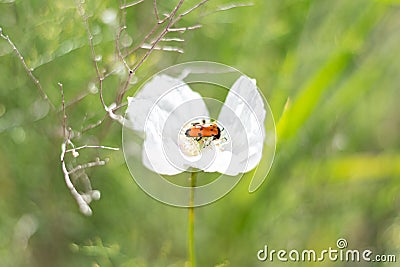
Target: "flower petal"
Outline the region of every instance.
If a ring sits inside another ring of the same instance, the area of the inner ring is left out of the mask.
[[[231,151],[221,151],[218,149],[216,149],[216,155],[214,160],[211,165],[204,169],[205,172],[218,172],[227,174],[229,168],[228,168],[231,163],[232,155]]]
[[[179,169],[172,165],[166,156],[164,152],[164,145],[166,145],[161,137],[161,133],[158,129],[157,123],[146,124],[146,137],[143,144],[142,156],[143,164],[149,169],[157,173],[161,174],[170,175],[174,175],[182,172],[183,170]]]
[[[144,126],[149,115],[152,109],[155,105],[159,106],[165,117],[159,118],[160,122],[174,110],[183,103],[196,99],[201,99],[200,94],[191,90],[189,86],[183,81],[163,74],[156,76],[142,87],[140,91],[133,97],[128,99],[129,103],[127,113],[127,118],[132,124],[131,128],[138,131],[144,132]],[[196,107],[198,110],[203,111],[208,114],[204,102],[202,106]],[[190,108],[186,111],[190,112]],[[160,123],[161,126],[164,123]]]
[[[129,103],[127,115],[128,119],[131,123],[131,128],[137,131],[145,133],[145,137],[142,156],[144,165],[151,170],[160,174],[173,175],[181,172],[190,167],[189,161],[185,159],[179,149],[178,140],[183,125],[194,118],[203,117],[208,117],[208,112],[205,104],[201,97],[198,93],[191,90],[189,86],[182,81],[166,75],[160,75],[155,77],[145,85],[139,93],[133,98],[129,99]]]
[[[257,166],[262,156],[262,151],[265,134],[264,122],[266,114],[263,100],[256,86],[255,81],[245,76],[241,76],[234,84],[230,90],[227,96],[218,118],[219,122],[224,125],[226,131],[229,133],[232,145],[232,161],[236,163],[223,172],[230,175],[247,172]]]

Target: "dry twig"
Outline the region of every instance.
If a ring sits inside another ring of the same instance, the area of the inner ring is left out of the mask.
[[[71,139],[72,134],[72,130],[67,124],[67,117],[65,107],[65,103],[63,85],[60,83],[58,83],[62,99],[62,113],[63,115],[62,124],[64,140],[61,147],[61,153],[60,157],[62,170],[64,177],[65,182],[72,195],[76,201],[79,207],[80,211],[84,214],[88,216],[92,214],[92,211],[89,205],[93,198],[94,199],[90,193],[92,191],[90,181],[86,174],[84,175],[88,178],[86,180],[88,189],[90,192],[86,192],[80,193],[76,188],[70,176],[74,174],[79,171],[85,171],[85,169],[105,165],[109,159],[104,160],[96,159],[96,161],[78,165],[69,170],[66,165],[66,157],[67,153],[72,153],[72,156],[76,158],[79,156],[78,150],[94,148],[99,149],[118,150],[120,149],[107,146],[97,145],[84,145],[76,148]],[[73,148],[68,149],[69,145]]]
[[[45,99],[46,100],[53,111],[55,110],[55,106],[54,105],[51,101],[48,96],[45,92],[40,82],[33,73],[33,71],[31,68],[30,69],[26,63],[24,58],[16,46],[9,37],[8,35],[3,34],[2,28],[0,28],[0,37],[7,41],[10,46],[16,54],[18,58],[21,62],[25,70],[30,78],[36,86],[38,89],[44,100]]]

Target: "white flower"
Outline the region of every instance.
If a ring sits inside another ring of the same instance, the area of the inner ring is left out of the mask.
[[[135,97],[129,99],[129,104],[127,112],[127,118],[130,123],[130,128],[138,132],[144,133],[144,139],[142,153],[143,164],[149,169],[157,173],[167,175],[174,175],[189,170],[198,169],[207,172],[217,172],[232,176],[250,171],[257,166],[262,156],[262,151],[265,134],[264,122],[266,114],[263,100],[257,89],[255,81],[245,76],[239,77],[233,85],[228,94],[215,121],[210,116],[205,102],[200,94],[192,90],[184,81],[162,74],[155,77],[147,83]],[[220,132],[219,138],[213,136],[193,137],[186,134],[197,123],[206,127],[211,125],[216,124]]]

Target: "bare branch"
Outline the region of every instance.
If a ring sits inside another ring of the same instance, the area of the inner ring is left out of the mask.
[[[140,43],[140,44],[135,47],[125,54],[124,56],[127,56],[137,51],[158,29],[160,25],[159,23],[156,23],[150,31],[143,39]],[[130,69],[128,66],[128,70]]]
[[[72,100],[67,103],[65,103],[65,109],[66,109],[81,101],[83,99],[90,94],[88,91],[86,91],[81,93]],[[56,111],[59,112],[63,110],[61,110]]]
[[[122,53],[120,46],[120,39],[123,31],[127,29],[126,22],[126,9],[121,8],[122,6],[126,5],[126,0],[125,0],[122,2],[122,0],[120,1],[120,12],[121,14],[120,27],[116,37],[116,49],[118,56],[118,57],[123,63],[128,70],[130,70],[129,66],[126,61]]]
[[[174,24],[174,20],[173,19],[175,16],[177,12],[182,5],[184,1],[185,0],[180,0],[179,3],[178,3],[170,14],[169,17],[169,21],[166,27],[165,28],[159,35],[156,39],[152,46],[137,64],[132,68],[132,72],[135,73],[137,70],[144,62],[152,52],[157,44],[165,35],[168,31],[169,27],[173,25]]]
[[[204,14],[204,16],[208,16],[215,13],[220,12],[227,11],[235,8],[246,7],[250,7],[254,6],[254,3],[250,2],[248,3],[232,3],[224,5],[222,5],[218,7],[214,10],[210,12]]]
[[[184,42],[185,40],[181,38],[163,38],[159,41],[166,42]]]
[[[250,2],[251,3],[233,3],[226,5],[218,7],[216,11],[218,12],[219,11],[226,11],[234,8],[243,7],[249,7],[254,6],[254,3]]]
[[[121,10],[124,9],[134,6],[143,2],[145,1],[143,0],[139,0],[128,4],[125,4],[121,6],[120,7]]]
[[[136,51],[137,49],[142,48],[148,49],[147,51],[140,60],[136,62],[132,68],[129,68],[129,74],[127,79],[122,87],[119,91],[116,98],[115,102],[117,106],[122,102],[122,98],[127,91],[131,80],[133,76],[137,70],[146,60],[154,50],[166,50],[158,46],[158,43],[162,41],[167,33],[172,32],[179,32],[183,33],[189,30],[199,29],[202,25],[197,25],[188,27],[178,28],[172,28],[173,24],[174,25],[185,16],[197,9],[209,1],[207,0],[203,0],[189,9],[178,15],[176,14],[181,7],[184,1],[185,0],[180,0],[171,12],[162,20],[157,23],[145,37],[139,45],[128,52],[127,55],[128,55]],[[152,36],[156,33],[160,25],[164,24],[167,20],[168,21],[167,25],[163,29],[157,36],[150,44],[151,45],[146,45],[146,41]],[[168,47],[166,51],[172,51],[182,53],[182,49]]]
[[[107,114],[103,116],[103,118],[99,120],[95,123],[89,125],[82,129],[80,133],[77,135],[79,136],[83,135],[81,134],[83,133],[93,129],[101,125],[105,120],[108,116],[108,112]]]
[[[184,53],[183,49],[177,47],[167,46],[156,46],[152,49],[157,50],[173,52]],[[144,49],[151,49],[152,47],[152,45],[148,44],[143,44],[141,48]]]
[[[85,169],[94,167],[99,166],[103,166],[108,162],[108,158],[104,160],[100,160],[98,157],[95,162],[90,162],[83,164],[77,166],[72,169],[73,170],[68,171],[68,174],[72,174],[80,170],[84,170]]]
[[[126,5],[126,0],[120,0],[120,6],[121,17],[120,24],[122,27],[126,27],[126,9],[121,8],[122,6]]]
[[[53,111],[55,110],[55,107],[48,97],[43,88],[40,82],[34,75],[32,71],[34,71],[33,70],[29,68],[24,59],[24,58],[18,49],[9,37],[8,35],[4,35],[1,27],[0,29],[0,37],[7,41],[8,43],[16,54],[18,58],[21,62],[25,70],[30,78],[34,83],[38,89],[43,98],[47,101]]]
[[[122,61],[126,69],[131,70],[123,55],[122,54],[120,47],[120,39],[122,32],[127,28],[124,24],[124,26],[122,26],[118,32],[116,39],[116,47],[119,59]]]
[[[200,2],[191,8],[187,10],[179,15],[179,19],[187,15],[197,9],[201,6],[205,4],[205,3],[209,1],[210,0],[204,0]]]
[[[60,159],[65,182],[72,195],[75,199],[78,205],[80,210],[83,214],[88,216],[92,214],[92,211],[88,204],[79,192],[77,191],[70,178],[68,169],[67,169],[65,161],[65,157],[68,145],[70,144],[73,146],[72,142],[70,141],[72,129],[68,129],[68,134],[66,134],[67,129],[65,128],[67,127],[66,123],[67,119],[65,111],[65,105],[63,88],[61,83],[59,83],[60,89],[62,96],[63,121],[62,121],[64,136],[64,141],[61,146],[61,152]]]
[[[65,107],[65,102],[63,86],[61,83],[58,83],[62,99],[62,110],[63,114],[62,125],[64,136],[64,141],[61,146],[61,153],[60,157],[62,170],[65,182],[72,195],[76,201],[78,205],[80,210],[83,214],[88,216],[92,214],[92,211],[89,204],[93,199],[99,199],[100,193],[96,190],[92,190],[89,178],[84,171],[85,169],[93,167],[105,165],[108,161],[108,159],[104,160],[101,160],[97,157],[95,162],[90,162],[76,166],[69,171],[66,166],[65,157],[67,153],[72,153],[73,157],[78,157],[79,153],[76,151],[87,148],[92,148],[114,150],[119,150],[119,148],[115,148],[106,146],[96,145],[84,145],[79,147],[75,147],[71,140],[72,130],[70,127],[67,131],[67,117]],[[83,169],[83,173],[86,177],[87,187],[90,192],[83,193],[79,193],[75,187],[70,175],[73,174]],[[67,149],[69,145],[73,148]]]
[[[64,179],[66,184],[72,195],[75,199],[78,205],[81,212],[85,215],[89,216],[93,213],[90,207],[81,194],[77,191],[70,178],[69,173],[69,172],[66,167],[65,160],[66,149],[69,142],[70,134],[70,130],[68,134],[68,135],[61,147],[61,160],[62,170],[64,175]]]
[[[59,86],[62,99],[62,108],[63,116],[62,120],[63,134],[64,140],[66,137],[66,132],[67,118],[65,110],[65,101],[64,96],[63,85],[59,82],[58,84]]]
[[[177,28],[170,28],[169,27],[168,32],[179,32],[183,33],[187,31],[192,30],[198,29],[202,27],[203,26],[199,24],[197,25],[187,27]]]
[[[94,145],[84,145],[82,146],[66,150],[66,153],[72,152],[83,149],[87,148],[104,149],[116,151],[120,150],[118,149],[120,148],[108,147],[110,146]]]
[[[96,55],[93,42],[93,36],[91,32],[88,20],[88,18],[83,7],[82,3],[78,0],[77,3],[78,11],[83,20],[84,24],[88,37],[89,41],[89,45],[91,52],[92,58],[95,68],[99,84],[99,93],[101,102],[104,108],[106,109],[106,105],[103,96],[103,82],[104,78],[101,73],[97,62]]]
[[[127,106],[129,104],[126,102],[124,103],[122,103],[117,106],[116,105],[113,109],[113,113],[114,112],[118,110],[123,107]]]
[[[153,5],[155,16],[158,23],[160,21],[158,13],[157,4],[157,0],[153,0]]]
[[[185,1],[180,1],[170,14],[167,14],[163,20],[159,20],[159,16],[157,15],[158,19],[157,18],[157,22],[150,31],[137,46],[132,49],[123,56],[125,56],[129,55],[135,52],[139,49],[147,42],[149,38],[155,34],[159,28],[159,26],[163,24],[169,19],[170,19],[170,23],[168,24],[166,28],[168,28],[172,26],[173,25],[184,16],[190,13],[208,1],[209,0],[204,0],[199,3],[193,7],[179,15],[178,19],[172,22],[172,18],[175,17],[176,13],[179,9],[183,3]],[[162,38],[158,40],[158,38],[155,39],[155,40],[150,43],[153,44],[157,42],[155,41],[165,41],[166,38]],[[153,4],[156,9],[156,1],[154,0]],[[180,38],[179,41],[184,41]],[[158,14],[158,10],[157,9],[157,14]]]

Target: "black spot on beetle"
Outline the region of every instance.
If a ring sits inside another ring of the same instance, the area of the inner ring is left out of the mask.
[[[187,129],[185,133],[186,136],[189,137],[190,137],[190,129]]]
[[[217,127],[217,134],[215,135],[213,135],[213,140],[219,139],[221,136],[221,131],[219,127]]]

